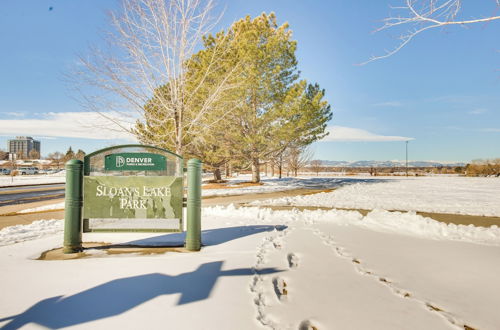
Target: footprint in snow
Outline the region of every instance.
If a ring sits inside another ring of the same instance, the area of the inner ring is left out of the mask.
[[[299,330],[319,330],[319,328],[313,324],[310,320],[305,320],[301,322],[299,326]]]
[[[299,259],[294,253],[289,253],[287,256],[288,263],[290,268],[296,268],[298,267]]]
[[[279,277],[275,277],[272,282],[273,284],[274,290],[276,294],[276,295],[280,301],[285,301],[287,298],[288,292],[286,288],[287,287],[287,283],[281,278]]]

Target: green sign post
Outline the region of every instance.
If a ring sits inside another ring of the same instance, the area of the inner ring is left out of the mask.
[[[167,150],[151,146],[135,145],[124,145],[99,150],[86,156],[84,162],[73,160],[66,164],[67,173],[64,253],[74,253],[82,250],[81,241],[82,232],[117,232],[128,231],[173,232],[183,231],[184,175],[182,157]],[[191,159],[188,163],[187,230],[185,246],[189,250],[196,251],[201,248],[201,161]],[[196,163],[194,167],[190,165]]]

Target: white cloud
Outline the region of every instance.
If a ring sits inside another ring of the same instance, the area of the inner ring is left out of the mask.
[[[5,112],[4,114],[8,116],[15,117],[24,117],[25,115],[25,113],[21,112]]]
[[[477,115],[479,115],[487,112],[489,110],[482,108],[477,108],[475,109],[474,109],[468,112],[468,114]]]
[[[339,126],[331,126],[327,129],[330,134],[320,141],[325,142],[379,142],[404,141],[414,140],[414,138],[409,137],[397,136],[393,136],[379,135],[362,129],[356,128],[347,127]]]
[[[373,104],[374,106],[391,107],[399,107],[403,105],[401,102],[397,101],[386,101],[388,102],[384,102]]]
[[[42,119],[10,119],[0,120],[1,135],[22,135],[52,137],[63,137],[93,139],[102,139],[106,140],[121,139],[136,141],[132,135],[121,130],[116,124],[97,113],[93,112],[70,112],[52,113],[42,114]],[[111,113],[105,113],[107,117],[118,119],[118,115]],[[129,123],[126,127],[130,127]]]

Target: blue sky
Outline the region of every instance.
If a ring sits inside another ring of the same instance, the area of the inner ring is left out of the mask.
[[[263,12],[274,11],[280,23],[288,22],[298,43],[297,56],[302,77],[326,89],[326,97],[332,106],[334,115],[329,127],[331,135],[323,141],[313,144],[316,158],[332,160],[376,160],[403,159],[405,155],[404,139],[410,137],[410,160],[469,161],[473,159],[500,157],[500,20],[486,24],[427,31],[394,56],[362,66],[355,65],[396,46],[398,30],[372,33],[390,13],[389,4],[400,4],[403,0],[275,1],[220,0],[217,6],[226,10],[218,28],[226,28],[234,21],[246,15],[256,16]],[[77,133],[70,123],[80,121],[78,112],[85,111],[72,97],[61,75],[76,64],[76,54],[85,53],[89,45],[99,43],[99,32],[107,26],[106,11],[116,8],[116,0],[3,0],[0,14],[0,148],[6,149],[6,140],[16,135],[32,135],[42,140],[42,156],[54,151],[64,151],[70,146],[90,152],[109,145],[127,142],[104,130],[94,129],[89,134],[88,127]],[[481,0],[467,3],[463,10],[465,17],[475,17],[486,14],[495,14],[494,0]]]

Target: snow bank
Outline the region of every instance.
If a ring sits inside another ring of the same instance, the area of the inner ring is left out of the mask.
[[[255,221],[263,223],[279,223],[285,221],[296,223],[309,223],[326,222],[346,226],[354,226],[376,231],[437,240],[443,240],[462,241],[492,245],[500,245],[500,228],[494,225],[489,228],[442,223],[413,213],[390,212],[382,210],[375,210],[364,216],[355,211],[329,210],[308,210],[300,212],[296,210],[284,211],[275,211],[268,209],[253,207],[247,207],[237,208],[233,205],[202,208],[203,219],[212,222],[216,220],[220,221],[226,219],[238,219],[238,223],[244,225]],[[4,228],[0,232],[0,245],[6,245],[42,237],[62,231],[63,227],[63,220],[40,220],[28,225],[18,225]]]
[[[0,232],[0,246],[8,245],[25,241],[31,240],[38,239],[42,237],[62,232],[64,223],[63,224],[63,220],[57,220],[54,219],[50,220],[39,220],[27,225],[17,225],[3,228]]]
[[[17,212],[18,213],[26,213],[43,211],[54,210],[64,209],[65,207],[65,202],[61,202],[59,203],[51,204],[40,206],[38,207],[25,209]]]
[[[437,177],[427,177],[405,178],[378,177],[365,182],[346,185],[332,192],[305,196],[285,197],[279,199],[255,201],[252,205],[275,205],[318,206],[358,209],[376,209],[431,212],[440,213],[463,214],[483,216],[500,216],[500,178]]]
[[[494,245],[500,245],[500,229],[495,225],[488,228],[482,227],[476,227],[472,225],[462,225],[448,224],[415,214],[414,212],[403,213],[399,212],[390,212],[383,210],[374,210],[361,219],[361,221],[356,225],[366,228],[377,231],[407,235],[429,239],[442,240],[462,241]]]

